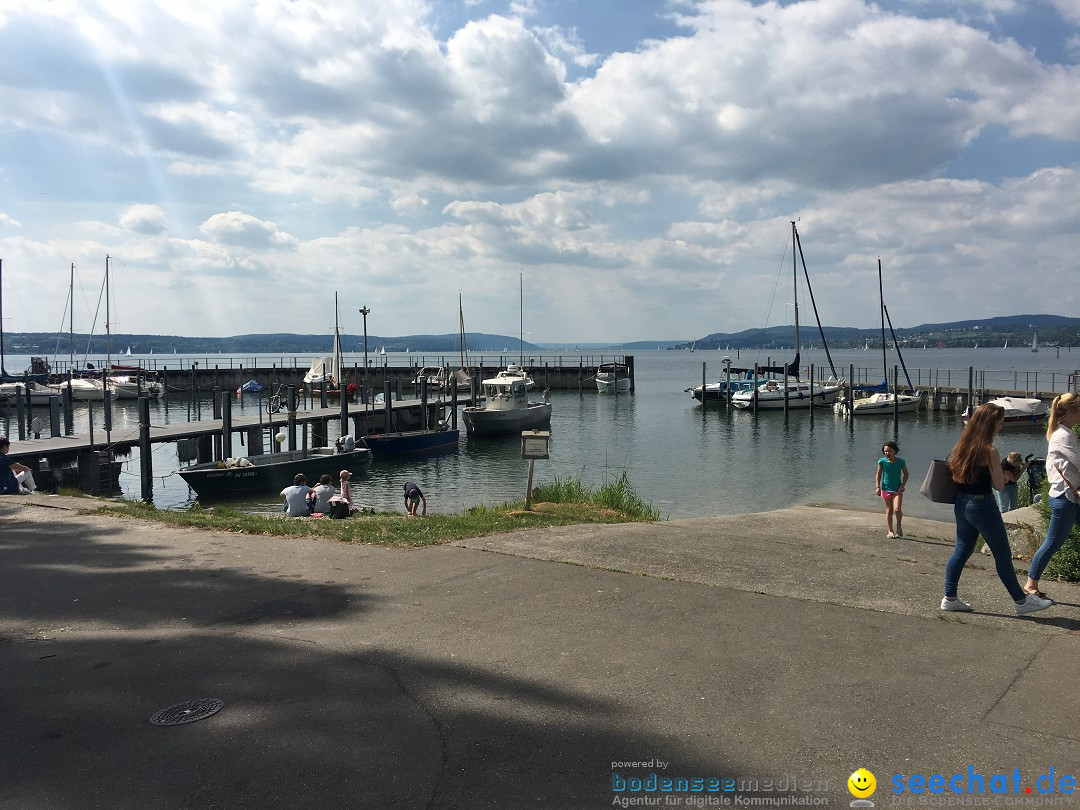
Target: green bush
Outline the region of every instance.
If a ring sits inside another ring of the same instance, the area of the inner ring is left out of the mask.
[[[627,515],[637,520],[655,521],[660,519],[660,512],[634,492],[624,471],[616,480],[608,482],[595,491],[585,486],[579,478],[555,478],[553,482],[539,485],[533,489],[533,498],[534,502],[588,504],[613,510]]]

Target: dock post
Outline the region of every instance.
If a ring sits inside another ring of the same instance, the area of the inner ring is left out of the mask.
[[[632,394],[636,392],[636,380],[634,355],[624,357],[625,364],[627,365],[630,379],[630,393]]]
[[[392,424],[392,411],[391,388],[391,382],[388,380],[384,380],[384,428],[383,432],[388,433],[393,431]]]
[[[221,440],[222,454],[224,458],[232,457],[232,429],[231,412],[232,402],[229,392],[220,393],[221,420],[222,424],[221,433]]]
[[[790,394],[789,390],[790,368],[789,364],[785,363],[784,366],[784,376],[783,399],[784,403],[783,407],[785,416],[789,415],[789,398]],[[813,403],[812,389],[813,387],[813,380],[811,375],[811,407]]]
[[[106,388],[103,395],[104,427],[106,433],[107,441],[111,443],[112,417],[112,395],[110,390]]]
[[[70,436],[74,434],[74,415],[72,406],[73,400],[69,384],[61,388],[62,407],[64,415],[64,427],[65,435]]]
[[[707,396],[706,387],[706,361],[702,361],[702,379],[701,398],[702,408],[705,409]]]
[[[25,441],[27,436],[26,429],[26,417],[24,400],[22,396],[16,395],[16,412],[18,431],[18,437],[20,441]]]
[[[138,401],[139,425],[140,478],[141,490],[141,498],[144,502],[153,503],[153,488],[152,447],[150,437],[150,419],[149,396],[140,395]]]
[[[450,391],[451,413],[450,424],[452,430],[457,430],[458,392],[457,378],[456,375],[450,378]]]
[[[287,434],[289,446],[289,450],[294,450],[297,448],[296,435],[296,416],[298,404],[297,389],[296,385],[290,385],[287,390],[288,392],[287,417]]]
[[[758,384],[759,366],[755,362],[754,367],[753,394],[752,395],[752,408],[755,415],[757,414],[758,404]]]
[[[814,399],[815,371],[815,365],[811,364],[809,368],[810,390],[810,418],[811,424],[813,424],[814,418],[814,412],[815,408]],[[798,373],[798,368],[796,368],[796,373]]]
[[[975,366],[968,366],[968,415],[975,413]]]
[[[420,380],[419,392],[421,404],[420,423],[420,430],[428,430],[428,415],[427,411],[428,395],[428,380],[426,376],[422,376]]]
[[[52,395],[48,397],[49,406],[51,437],[61,437],[60,416],[60,397],[56,395]]]

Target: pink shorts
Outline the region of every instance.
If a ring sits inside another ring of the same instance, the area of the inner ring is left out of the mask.
[[[890,500],[896,495],[900,493],[887,491],[885,490],[881,490],[880,494],[881,498],[888,502]]]

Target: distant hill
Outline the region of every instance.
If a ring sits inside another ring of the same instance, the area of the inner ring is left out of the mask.
[[[308,353],[331,353],[333,340],[332,335],[303,335],[287,333],[242,335],[218,338],[124,334],[112,334],[110,343],[112,355],[119,355],[129,347],[135,355],[181,353],[179,354]],[[450,354],[459,352],[460,336],[455,333],[442,335],[414,335],[395,337],[368,335],[368,351],[373,353],[381,347],[388,352],[436,352]],[[7,354],[43,355],[68,354],[69,336],[65,333],[4,333],[4,349]],[[469,352],[487,352],[518,351],[518,337],[479,333],[465,333]],[[100,355],[107,352],[105,335],[74,334],[75,353],[80,356],[86,353]],[[342,351],[349,353],[364,352],[364,336],[342,334]],[[536,345],[524,341],[522,348],[534,352],[540,350]]]
[[[1007,316],[943,323],[934,323],[905,328],[895,328],[896,336],[901,345],[943,345],[947,347],[1002,346],[1007,340],[1014,345],[1030,343],[1037,332],[1040,345],[1046,346],[1065,346],[1080,345],[1080,318],[1041,314]],[[696,340],[696,349],[782,348],[794,346],[794,329],[793,324],[762,329],[746,330],[735,333],[714,333]],[[880,328],[870,329],[825,326],[821,330],[831,348],[855,348],[864,346],[868,340],[873,345],[880,343]],[[820,345],[821,338],[816,324],[801,324],[800,337],[804,345]],[[672,349],[689,349],[695,341],[686,341],[675,345]]]

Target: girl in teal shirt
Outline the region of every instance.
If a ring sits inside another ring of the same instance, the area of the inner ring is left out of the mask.
[[[885,512],[889,539],[903,538],[902,523],[902,497],[909,474],[905,461],[898,456],[898,445],[892,441],[886,441],[882,447],[883,457],[879,459],[876,474],[876,492],[885,502]]]

